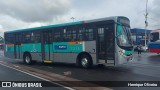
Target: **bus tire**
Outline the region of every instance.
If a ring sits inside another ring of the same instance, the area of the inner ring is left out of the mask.
[[[92,60],[88,55],[84,54],[82,54],[80,60],[80,64],[82,68],[91,68],[92,66]]]
[[[24,56],[24,58],[23,59],[26,64],[31,65],[33,63],[31,55],[29,53],[25,53]]]

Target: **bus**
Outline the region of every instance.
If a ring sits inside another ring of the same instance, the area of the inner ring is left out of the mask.
[[[132,60],[133,56],[133,45],[131,39],[130,26],[130,22],[128,18],[123,16],[112,16],[114,17],[109,17],[97,19],[82,21],[68,23],[52,25],[30,28],[19,30],[8,31],[4,33],[5,41],[5,47],[4,54],[6,57],[23,60],[26,64],[32,64],[34,60],[35,61],[47,63],[73,63],[84,68],[89,68],[93,66],[93,65],[97,65],[101,64],[108,66],[117,66],[117,65],[126,63],[131,60]]]
[[[155,53],[159,54],[160,52],[160,30],[152,30],[150,36],[150,42],[148,44],[148,48],[150,53]]]

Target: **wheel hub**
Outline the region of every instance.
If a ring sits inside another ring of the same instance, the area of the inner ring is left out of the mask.
[[[85,58],[82,59],[82,64],[83,66],[87,66],[88,62],[89,61]]]
[[[30,58],[27,56],[26,55],[26,59],[25,59],[28,64],[30,62]]]

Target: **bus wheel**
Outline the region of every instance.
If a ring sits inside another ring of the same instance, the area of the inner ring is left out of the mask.
[[[25,63],[30,65],[31,63],[32,65],[32,59],[30,54],[28,53],[27,52],[24,56],[24,61]]]
[[[80,63],[83,68],[90,68],[92,66],[92,62],[91,58],[87,55],[86,56],[85,54],[81,56]]]

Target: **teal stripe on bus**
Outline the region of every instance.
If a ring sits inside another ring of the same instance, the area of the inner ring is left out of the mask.
[[[22,44],[21,49],[22,52],[27,52],[25,51],[32,52],[41,52],[41,43],[32,43],[30,44]]]
[[[78,24],[83,24],[83,21],[81,21],[77,22],[67,23],[61,24],[51,25],[38,27],[32,28],[23,29],[10,31],[4,32],[6,33],[19,32],[25,31],[36,30],[44,29],[53,28],[65,26],[77,25]]]
[[[6,52],[14,52],[14,46],[6,46]]]
[[[71,44],[68,42],[55,42],[51,44],[45,44],[45,52],[49,52],[49,45],[50,47],[50,52],[51,52],[55,53],[53,52],[60,53],[72,53],[70,52],[74,53],[78,53],[83,51],[83,47],[82,46],[84,45],[80,44]],[[21,46],[16,46],[16,51],[24,52],[28,51],[26,52],[42,52],[41,47],[42,49],[41,44],[42,43],[31,43],[29,44],[21,44]],[[7,46],[6,49],[7,47],[7,52],[14,52],[14,46]]]
[[[133,50],[129,51],[125,50],[125,55],[133,54],[135,52]]]

